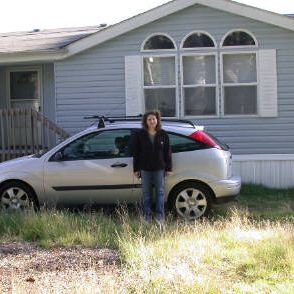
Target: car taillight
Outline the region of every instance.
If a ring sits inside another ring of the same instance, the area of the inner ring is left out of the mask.
[[[223,149],[216,141],[203,131],[197,131],[193,133],[189,136],[189,137],[198,141],[208,146],[209,147],[217,148],[221,150],[223,150]]]

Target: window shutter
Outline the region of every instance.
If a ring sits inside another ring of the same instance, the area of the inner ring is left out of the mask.
[[[126,99],[126,115],[131,116],[137,115],[143,113],[143,108],[142,85],[142,63],[141,56],[125,56],[125,77]]]
[[[260,104],[259,113],[261,117],[277,117],[278,113],[277,106],[277,73],[276,54],[276,50],[260,50],[259,53],[259,100]]]

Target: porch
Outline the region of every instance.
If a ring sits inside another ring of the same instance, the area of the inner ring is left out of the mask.
[[[18,157],[32,154],[46,151],[65,139],[69,136],[64,130],[51,121],[41,113],[33,109],[17,108],[10,108],[6,109],[0,109],[0,160],[1,162]]]

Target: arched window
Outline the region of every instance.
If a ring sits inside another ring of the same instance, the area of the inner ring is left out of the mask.
[[[196,32],[189,34],[184,40],[183,45],[182,43],[182,48],[200,48],[215,47],[215,43],[213,39],[208,34],[200,32]]]
[[[143,43],[141,48],[143,52],[147,52],[147,55],[143,55],[143,67],[144,83],[143,87],[144,91],[144,98],[145,110],[159,109],[163,117],[175,117],[177,112],[176,99],[177,92],[176,73],[177,73],[176,66],[176,55],[171,53],[165,54],[169,50],[173,51],[177,48],[174,42],[167,34],[158,33],[148,37]]]
[[[175,45],[172,39],[166,35],[162,34],[158,34],[148,38],[144,43],[142,50],[166,50],[175,49]]]
[[[231,32],[225,36],[225,37],[222,44],[223,47],[230,46],[256,46],[257,44],[257,43],[255,39],[252,35],[247,32],[239,30],[237,31],[235,31]]]
[[[257,115],[257,96],[258,82],[256,50],[243,50],[240,52],[239,48],[248,48],[257,47],[257,41],[251,33],[244,30],[236,30],[227,33],[223,39],[222,48],[231,47],[228,51],[223,50],[221,54],[222,62],[222,95],[223,111],[224,115]],[[238,49],[232,51],[232,47],[238,47]]]
[[[182,65],[181,69],[182,71],[182,88],[183,106],[182,110],[185,117],[202,116],[215,116],[217,113],[217,102],[216,98],[217,92],[217,81],[216,77],[217,67],[217,56],[214,50],[201,51],[201,49],[210,48],[217,48],[212,36],[210,36],[207,32],[192,32],[185,37],[182,42],[181,47],[183,50],[181,55]]]

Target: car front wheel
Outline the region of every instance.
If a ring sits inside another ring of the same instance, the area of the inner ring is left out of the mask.
[[[0,189],[0,206],[3,211],[11,212],[15,211],[16,212],[21,211],[28,210],[32,208],[36,209],[36,203],[35,199],[34,194],[31,188],[24,183],[15,181],[11,181],[3,185]]]
[[[194,220],[203,217],[207,215],[211,208],[212,197],[211,192],[206,186],[200,183],[194,182],[187,182],[178,185],[174,190],[171,195],[170,202],[171,207],[175,213],[177,215],[187,220]]]

